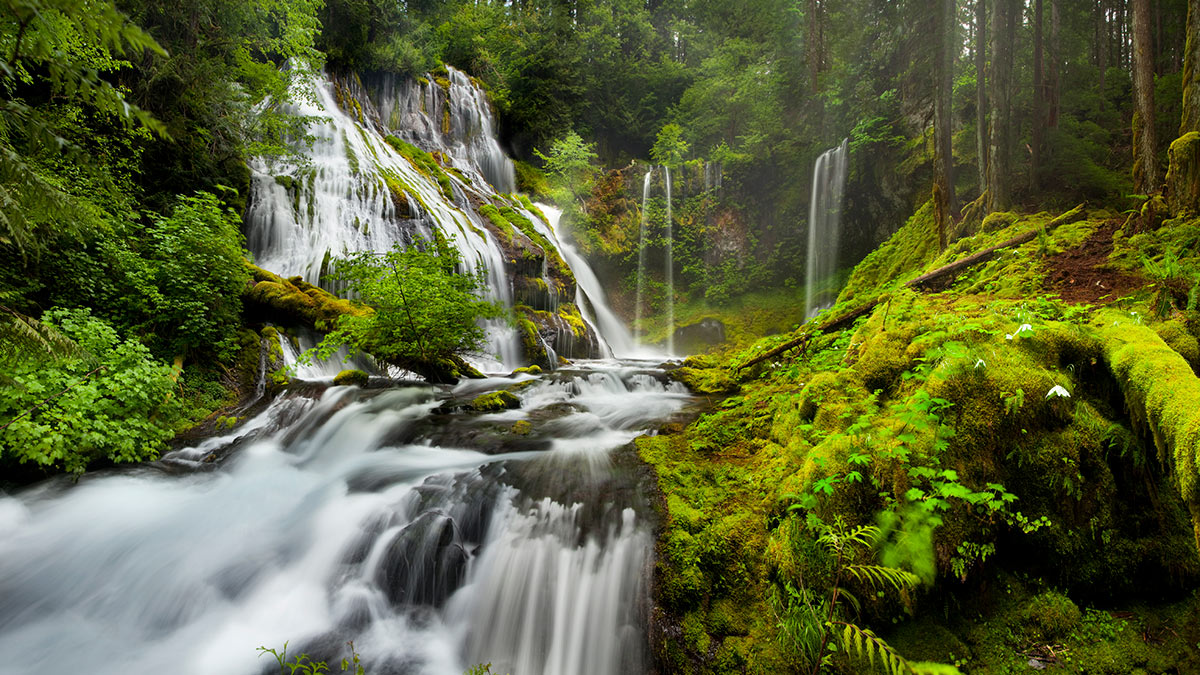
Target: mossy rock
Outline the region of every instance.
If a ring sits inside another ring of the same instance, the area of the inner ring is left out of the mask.
[[[512,433],[523,436],[531,433],[532,429],[532,424],[527,420],[519,420],[513,424],[511,428]]]
[[[337,386],[357,386],[362,387],[367,385],[369,381],[369,375],[361,370],[351,369],[347,369],[339,372],[333,379],[333,384]]]
[[[670,377],[682,383],[692,391],[699,394],[733,394],[739,389],[739,385],[729,374],[727,370],[720,368],[695,368],[684,366],[668,372]]]
[[[995,232],[1006,228],[1012,225],[1018,221],[1019,216],[1012,212],[994,212],[987,215],[982,221],[981,230],[985,233]]]
[[[472,400],[468,407],[469,409],[481,412],[497,412],[510,409],[520,408],[520,399],[515,395],[507,391],[501,390],[481,395]]]
[[[511,375],[515,376],[519,374],[540,375],[543,371],[542,368],[536,364],[531,364],[533,365],[518,368],[513,370]]]
[[[1056,591],[1048,591],[1034,597],[1022,611],[1022,619],[1038,638],[1049,641],[1058,640],[1065,637],[1079,624],[1082,614],[1078,606],[1066,596]]]
[[[1173,216],[1192,216],[1200,213],[1200,132],[1193,131],[1181,136],[1171,143],[1168,153],[1168,168],[1165,191],[1168,201],[1168,208]]]

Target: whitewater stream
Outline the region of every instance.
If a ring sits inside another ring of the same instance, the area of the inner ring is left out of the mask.
[[[370,673],[459,674],[472,665],[491,662],[495,674],[593,675],[646,672],[652,537],[645,475],[626,444],[687,406],[687,391],[652,368],[597,362],[547,375],[465,381],[455,388],[402,383],[372,388],[296,385],[227,435],[176,450],[154,464],[43,484],[0,501],[0,673],[262,673],[276,666],[255,648],[265,646],[339,662],[351,640]],[[461,406],[478,394],[498,388],[515,389],[522,408],[498,413],[468,413]]]

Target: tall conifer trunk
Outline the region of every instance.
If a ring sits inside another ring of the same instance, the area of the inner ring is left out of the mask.
[[[991,54],[991,103],[989,145],[988,196],[988,212],[1008,210],[1011,206],[1011,155],[1010,120],[1011,108],[1009,101],[1011,92],[1013,45],[1017,4],[1016,0],[993,0],[992,9]]]
[[[986,0],[975,0],[975,22],[976,26],[975,45],[977,133],[978,179],[980,195],[987,190],[988,142],[988,104],[986,82],[987,38]]]
[[[1189,0],[1188,5],[1185,49],[1183,57],[1182,104],[1180,135],[1193,131],[1200,131],[1200,0]]]
[[[1154,125],[1154,57],[1150,40],[1150,13],[1149,0],[1133,0],[1133,57],[1132,61],[1135,110],[1133,121],[1133,145],[1134,159],[1133,176],[1135,191],[1146,195],[1159,187],[1157,148]]]

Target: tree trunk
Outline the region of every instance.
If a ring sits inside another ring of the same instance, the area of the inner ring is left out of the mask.
[[[1106,107],[1105,89],[1106,75],[1108,65],[1109,47],[1106,11],[1104,0],[1097,0],[1097,15],[1096,38],[1097,65],[1099,72],[1099,107],[1102,113]]]
[[[956,202],[953,178],[952,129],[952,95],[954,51],[957,44],[955,26],[956,0],[942,0],[937,23],[938,42],[934,70],[936,82],[935,90],[934,157],[934,184],[933,193],[940,248],[944,249],[947,243],[947,233],[951,228]]]
[[[1061,50],[1059,41],[1060,37],[1060,0],[1050,0],[1051,21],[1049,55],[1049,64],[1046,72],[1047,106],[1046,128],[1051,129],[1057,128],[1058,122],[1060,95],[1060,80]]]
[[[821,21],[821,13],[820,0],[808,0],[807,35],[807,55],[812,92],[819,92],[819,76],[822,68]]]
[[[1029,184],[1031,192],[1038,190],[1041,153],[1044,133],[1045,117],[1045,98],[1043,74],[1043,41],[1042,37],[1043,19],[1043,0],[1034,0],[1034,14],[1033,18],[1034,38],[1033,67],[1033,113],[1031,125],[1031,149]]]
[[[988,212],[1008,210],[1011,206],[1011,177],[1010,100],[1013,57],[1012,44],[1015,37],[1015,16],[1017,5],[1016,0],[993,0],[991,43],[991,106],[988,184]]]
[[[1157,152],[1154,123],[1154,74],[1153,53],[1150,41],[1150,13],[1149,0],[1133,0],[1134,39],[1133,62],[1133,81],[1135,105],[1135,113],[1133,119],[1133,145],[1134,159],[1133,176],[1135,191],[1141,194],[1149,194],[1159,187]]]
[[[988,143],[988,107],[986,83],[986,54],[987,50],[986,29],[986,0],[975,0],[975,23],[976,27],[975,44],[977,128],[978,179],[979,193],[983,194],[987,189]]]
[[[1186,38],[1183,62],[1182,83],[1182,109],[1180,135],[1193,131],[1200,131],[1200,0],[1189,0],[1186,24]]]

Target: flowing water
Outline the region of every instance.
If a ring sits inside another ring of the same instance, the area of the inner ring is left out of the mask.
[[[382,389],[306,385],[293,387],[232,433],[174,451],[155,464],[45,484],[0,501],[0,673],[136,673],[257,674],[273,662],[255,652],[262,645],[340,662],[351,639],[371,674],[457,675],[473,664],[491,662],[496,673],[604,675],[647,671],[648,584],[653,540],[646,498],[626,442],[682,409],[690,397],[658,370],[625,367],[609,362],[533,378],[469,380],[455,389],[411,384]],[[521,409],[483,415],[457,410],[459,402],[500,386],[517,388]]]
[[[644,294],[646,266],[646,236],[648,216],[647,210],[653,170],[651,169],[644,175],[640,220],[637,280],[635,306],[635,324],[634,339],[636,345],[641,343],[641,324],[644,314]]]
[[[0,500],[0,673],[112,673],[255,674],[272,671],[274,660],[255,651],[261,645],[338,664],[353,644],[371,674],[457,675],[472,665],[491,662],[492,672],[519,675],[613,675],[648,671],[649,591],[653,538],[647,474],[627,444],[683,410],[690,396],[659,369],[609,360],[565,368],[542,376],[493,377],[449,387],[372,380],[374,388],[328,386],[332,375],[348,364],[379,373],[369,361],[348,362],[343,353],[325,362],[294,366],[299,380],[272,400],[261,393],[236,429],[170,452],[160,462],[45,483]],[[467,265],[487,270],[489,298],[513,305],[504,255],[470,203],[501,199],[527,217],[542,236],[558,245],[578,281],[575,300],[609,356],[638,356],[634,341],[607,305],[601,284],[581,257],[555,232],[559,213],[546,206],[547,222],[497,191],[511,191],[512,166],[495,142],[485,98],[463,74],[450,70],[447,84],[319,80],[293,112],[311,116],[312,145],[301,160],[255,160],[246,235],[258,265],[318,282],[333,255],[385,249],[439,232],[453,238]],[[422,173],[383,139],[385,131],[443,153],[457,169],[442,186]],[[499,321],[488,326],[495,358],[478,365],[506,371],[522,362],[516,331]],[[476,395],[503,388],[513,390],[522,406],[499,413],[471,412],[467,405]],[[281,346],[289,363],[320,336],[294,330]]]
[[[848,165],[848,138],[837,147],[827,150],[815,161],[810,204],[805,289],[805,315],[810,318],[832,305],[836,297],[836,290],[829,287],[837,268],[840,234],[840,219],[844,187]]]
[[[674,342],[675,321],[674,316],[674,280],[673,247],[672,185],[670,169],[664,165],[666,201],[666,255],[665,268],[666,290],[666,306],[665,310],[667,329],[666,348],[668,354],[675,355]]]

